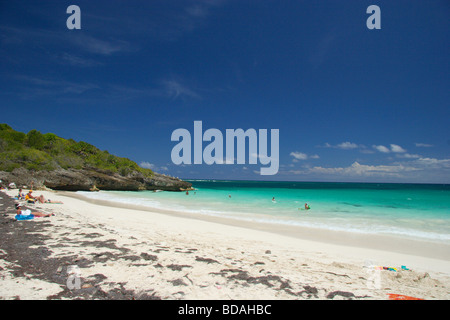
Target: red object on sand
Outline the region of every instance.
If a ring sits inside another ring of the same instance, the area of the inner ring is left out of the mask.
[[[425,299],[413,297],[399,294],[388,294],[390,300],[425,300]]]

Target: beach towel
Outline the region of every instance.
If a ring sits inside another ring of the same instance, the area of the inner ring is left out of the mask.
[[[390,300],[423,300],[425,299],[413,297],[399,294],[391,294],[389,293],[388,295]]]
[[[20,221],[25,220],[30,220],[34,219],[34,215],[32,214],[28,214],[30,215],[17,215],[16,214],[15,219]]]

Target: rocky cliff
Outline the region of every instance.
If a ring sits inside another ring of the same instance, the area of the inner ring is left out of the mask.
[[[19,186],[32,187],[36,189],[43,188],[48,188],[56,190],[122,190],[126,191],[151,190],[183,191],[191,188],[191,184],[176,178],[156,173],[149,169],[143,168],[130,159],[113,155],[86,142],[62,138],[52,133],[42,133],[34,129],[26,133],[16,131],[6,124],[0,124],[0,179],[3,185],[7,185],[12,182]]]
[[[54,190],[81,191],[114,190],[121,191],[155,190],[178,191],[188,190],[192,187],[191,183],[172,177],[156,173],[149,177],[144,176],[141,172],[134,172],[125,176],[105,170],[101,170],[96,168],[74,169],[60,169],[49,171],[34,171],[23,168],[18,168],[10,172],[0,171],[0,179],[4,185],[14,182],[17,187],[27,186],[27,188],[42,189],[49,188]]]

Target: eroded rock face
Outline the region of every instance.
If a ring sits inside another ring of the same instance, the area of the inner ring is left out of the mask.
[[[135,172],[126,176],[122,176],[116,173],[97,169],[60,169],[52,171],[42,171],[34,172],[23,168],[19,168],[9,172],[0,171],[0,178],[5,186],[13,181],[18,187],[23,186],[32,187],[35,189],[40,189],[49,188],[55,190],[78,191],[112,190],[123,191],[154,190],[179,191],[188,190],[192,188],[192,184],[177,178],[155,173],[150,179],[139,172]]]

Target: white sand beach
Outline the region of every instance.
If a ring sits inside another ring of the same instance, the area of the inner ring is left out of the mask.
[[[138,299],[152,298],[165,299],[369,299],[383,300],[389,299],[389,294],[398,294],[425,299],[450,299],[450,260],[447,246],[423,243],[412,246],[400,241],[395,245],[389,238],[384,241],[367,237],[305,230],[303,235],[290,230],[268,231],[269,226],[238,226],[236,221],[226,223],[218,219],[201,219],[186,215],[152,212],[141,208],[121,207],[105,203],[94,203],[64,192],[35,191],[36,194],[64,204],[42,204],[28,205],[31,210],[55,213],[55,216],[14,222],[14,214],[9,213],[2,218],[10,222],[12,236],[21,237],[22,228],[40,227],[26,234],[38,233],[39,243],[29,242],[30,247],[46,253],[44,259],[49,260],[46,269],[34,274],[17,272],[23,263],[19,258],[12,261],[13,253],[2,247],[0,254],[0,299],[94,299],[103,297],[114,298],[114,291]],[[0,192],[1,197],[16,195],[17,189]],[[398,271],[378,270],[378,266],[396,268]],[[73,265],[78,273],[69,273]],[[402,264],[410,270],[401,270]]]

